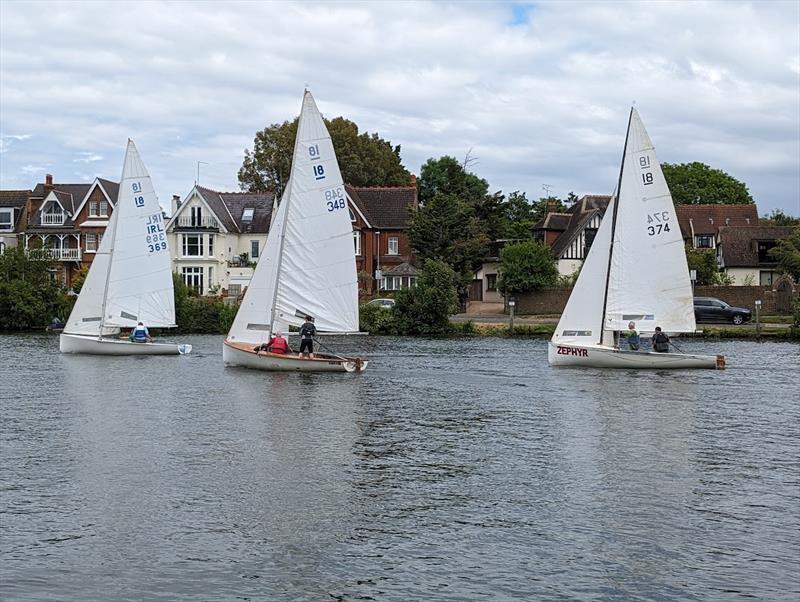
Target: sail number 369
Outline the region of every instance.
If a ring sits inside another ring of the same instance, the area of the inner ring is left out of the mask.
[[[669,211],[663,211],[647,215],[647,224],[648,222],[647,230],[649,236],[654,236],[662,233],[671,231],[669,223],[670,217]]]
[[[346,207],[346,200],[344,196],[342,188],[340,187],[325,191],[325,196],[327,208],[329,212],[344,208]]]

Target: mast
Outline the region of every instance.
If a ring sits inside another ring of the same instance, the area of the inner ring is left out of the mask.
[[[632,119],[634,108],[632,107],[629,114],[629,119],[623,151],[614,205],[612,216],[612,220],[606,278],[603,303],[603,308],[600,331],[600,336],[598,344],[602,345],[607,303],[613,253],[617,217],[619,206],[622,179]]]
[[[270,335],[274,334],[275,312],[277,304],[277,295],[281,268],[283,260],[283,252],[285,240],[285,232],[288,221],[289,206],[294,179],[294,175],[298,157],[298,150],[300,142],[300,127],[304,112],[306,95],[310,93],[307,88],[304,91],[303,102],[301,108],[301,112],[299,117],[290,173],[289,184],[285,193],[281,204],[287,203],[284,216],[283,222],[279,233],[280,241],[278,252],[278,262],[276,267],[275,282],[273,292],[272,306],[270,314]],[[271,219],[271,226],[274,221],[275,211]]]

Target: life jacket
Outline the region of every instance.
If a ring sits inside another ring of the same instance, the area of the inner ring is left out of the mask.
[[[269,352],[277,354],[286,354],[289,350],[288,343],[285,338],[281,337],[274,337],[270,343]]]
[[[143,327],[141,328],[137,326],[134,330],[132,334],[132,339],[139,341],[145,341],[147,337],[147,330]]]
[[[663,332],[659,332],[654,335],[654,350],[658,352],[667,352],[669,348],[669,339]]]

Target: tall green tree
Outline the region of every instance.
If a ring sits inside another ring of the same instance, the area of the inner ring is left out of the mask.
[[[489,239],[473,207],[453,194],[438,193],[410,217],[409,240],[413,251],[422,259],[444,260],[466,282],[471,280],[473,271],[479,266],[488,249]]]
[[[524,192],[514,191],[507,198],[504,205],[504,214],[506,225],[505,239],[531,239],[533,231],[533,225],[538,221],[535,215],[535,208],[528,200]]]
[[[696,271],[696,284],[701,286],[708,285],[715,285],[719,282],[717,259],[715,250],[703,249],[696,249],[689,245],[685,246],[688,268]]]
[[[398,334],[411,335],[426,335],[447,333],[450,329],[449,316],[457,310],[456,284],[460,278],[444,261],[428,259],[417,277],[416,286],[400,290],[396,297],[396,304],[393,310],[394,326]]]
[[[499,272],[497,286],[504,294],[511,295],[529,292],[543,288],[555,286],[558,281],[558,271],[550,249],[538,242],[532,241],[506,245],[501,252]]]
[[[55,262],[39,251],[33,251],[28,254],[21,247],[13,247],[0,254],[0,330],[20,330],[45,327],[55,317],[66,319],[71,304],[62,286],[51,277],[51,271],[55,266]]]
[[[723,171],[699,162],[693,162],[684,164],[676,164],[662,163],[661,166],[675,204],[750,204],[754,202],[746,185]]]
[[[487,181],[465,170],[462,164],[452,157],[444,156],[438,159],[430,158],[421,168],[418,183],[418,195],[420,203],[424,204],[431,200],[438,194],[444,194],[453,195],[473,206],[480,202],[488,194],[489,186]]]
[[[394,186],[409,185],[411,175],[402,165],[400,155],[401,147],[392,145],[375,133],[360,133],[357,124],[342,117],[337,117],[331,120],[324,120],[330,134],[344,182],[357,186]],[[238,173],[239,182],[242,189],[252,192],[272,190],[281,196],[288,181],[298,122],[297,118],[292,121],[286,121],[281,124],[274,124],[256,133],[252,150],[246,149],[243,164]]]
[[[769,251],[769,255],[776,260],[781,271],[792,276],[796,282],[800,282],[800,227],[796,227],[789,238],[783,239],[777,242],[776,246]]]

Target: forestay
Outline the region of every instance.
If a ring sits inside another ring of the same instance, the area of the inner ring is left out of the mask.
[[[354,332],[358,330],[358,291],[352,230],[343,183],[331,140],[321,115],[310,92],[306,91],[299,120],[289,183],[270,228],[264,253],[260,259],[228,337],[232,341],[263,342],[271,332],[302,324],[306,314],[314,317],[317,329],[324,332]]]

